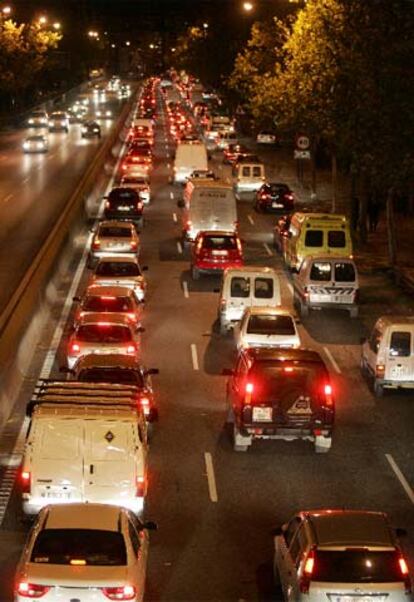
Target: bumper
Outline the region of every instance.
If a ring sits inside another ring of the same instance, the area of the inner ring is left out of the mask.
[[[95,500],[93,499],[86,500],[73,498],[64,500],[57,498],[30,497],[29,499],[23,499],[23,511],[26,516],[35,517],[44,506],[51,504],[66,504],[78,502],[84,502],[88,501],[91,503],[97,502],[98,503],[108,504],[125,507],[137,515],[143,514],[145,498],[143,497],[126,498],[116,497],[112,498]]]
[[[292,427],[284,426],[282,427],[274,424],[264,423],[255,423],[253,424],[242,424],[239,426],[241,434],[252,439],[270,439],[290,441],[295,440],[306,440],[314,442],[317,437],[331,438],[332,434],[332,427],[318,427],[318,433],[314,432],[317,430],[312,427]]]
[[[321,302],[309,300],[306,303],[307,306],[312,309],[336,309],[350,311],[358,308],[357,304],[351,303],[345,303],[325,302]]]
[[[97,262],[100,258],[117,257],[130,257],[135,258],[139,256],[139,253],[135,252],[120,251],[112,250],[108,250],[106,251],[98,251],[90,252],[89,257],[89,262]]]
[[[255,182],[247,183],[249,182],[241,183],[237,183],[235,187],[235,189],[237,193],[250,192],[256,192],[260,189],[263,184],[262,180],[258,181],[260,182]]]
[[[123,220],[140,221],[142,218],[142,212],[128,211],[111,211],[105,210],[104,215],[105,219],[112,220]]]
[[[376,382],[377,383],[385,388],[390,389],[414,389],[414,380],[408,380],[404,381],[385,379],[378,379],[377,377]]]
[[[215,273],[222,272],[228,268],[236,268],[243,267],[243,261],[221,262],[204,261],[202,262],[198,262],[194,264],[194,267],[198,269],[200,272],[207,273]]]

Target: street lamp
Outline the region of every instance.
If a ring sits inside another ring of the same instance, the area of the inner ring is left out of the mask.
[[[41,24],[41,26],[46,24],[47,22],[47,17],[43,15],[44,16],[39,17],[38,22],[40,26]]]
[[[209,25],[207,22],[204,22],[203,24],[203,28],[206,29],[208,29]]]
[[[156,46],[152,43],[150,43],[149,46],[150,49],[154,49],[155,47]]]
[[[59,22],[54,22],[53,24],[53,28],[57,31],[59,31],[61,28],[61,23]]]
[[[243,10],[246,12],[251,12],[254,8],[254,7],[253,3],[249,1],[244,1],[242,7],[243,5]]]
[[[125,43],[126,46],[130,46],[130,41],[127,40]]]
[[[1,10],[1,12],[4,14],[2,15],[9,16],[11,14],[12,10],[10,6],[4,6]]]

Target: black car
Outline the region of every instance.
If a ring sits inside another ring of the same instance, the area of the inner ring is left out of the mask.
[[[294,207],[294,196],[289,186],[283,183],[272,182],[263,184],[256,194],[255,207],[256,211],[282,212],[293,211]]]
[[[100,138],[101,136],[101,130],[100,126],[97,122],[93,121],[85,121],[82,125],[81,134],[82,138],[92,137],[96,137]]]
[[[104,198],[106,199],[104,210],[105,219],[123,219],[141,222],[143,212],[144,204],[139,195],[137,190],[127,187],[117,187],[112,189],[108,196]]]
[[[331,447],[335,410],[329,373],[320,355],[313,350],[301,349],[251,348],[240,351],[234,370],[223,370],[224,374],[230,375],[227,385],[227,401],[233,426],[233,447],[235,451],[246,451],[255,439],[301,439],[313,441],[316,453],[327,452]]]

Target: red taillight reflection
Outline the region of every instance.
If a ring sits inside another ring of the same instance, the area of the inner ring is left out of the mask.
[[[31,485],[31,473],[28,471],[22,471],[21,474],[22,492],[25,493],[30,493]]]
[[[20,596],[33,599],[38,599],[42,597],[50,590],[50,586],[29,583],[21,580],[17,587],[17,592]]]
[[[137,592],[135,587],[131,585],[125,585],[127,586],[115,587],[108,587],[102,588],[103,594],[110,600],[119,601],[123,601],[134,600],[136,596]]]
[[[98,240],[94,240],[92,244],[92,248],[95,250],[100,248],[100,241]]]

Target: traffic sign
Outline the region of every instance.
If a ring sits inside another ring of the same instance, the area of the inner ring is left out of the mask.
[[[299,150],[295,149],[294,152],[294,159],[299,159],[310,160],[311,156],[310,151],[308,150]]]
[[[310,140],[308,136],[304,134],[297,134],[295,139],[296,147],[299,150],[308,150],[310,146]]]

